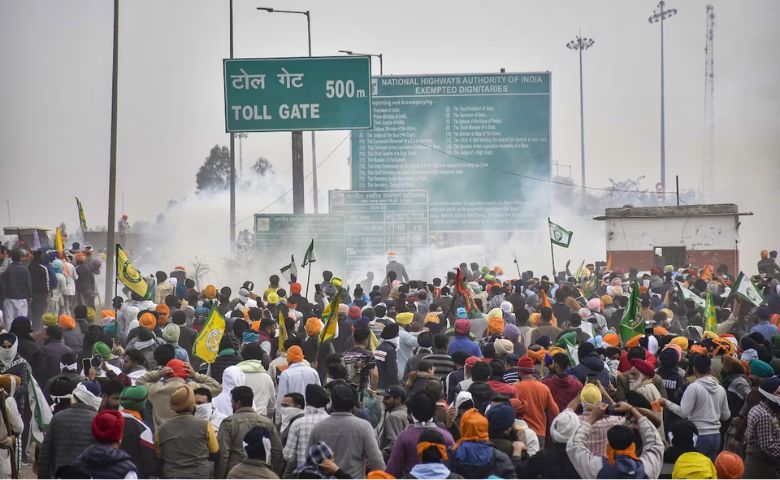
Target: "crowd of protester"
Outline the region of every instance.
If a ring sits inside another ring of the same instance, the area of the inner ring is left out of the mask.
[[[38,478],[630,478],[780,478],[780,274],[773,253],[762,252],[756,286],[764,298],[757,306],[731,291],[735,278],[722,266],[664,266],[643,274],[591,265],[551,278],[528,271],[512,275],[500,269],[462,263],[439,278],[416,280],[392,257],[381,280],[370,276],[350,289],[327,270],[308,299],[301,284],[272,275],[264,287],[247,280],[237,289],[207,285],[200,289],[182,266],[147,278],[150,296],[144,299],[126,289],[110,309],[96,309],[92,255],[75,245],[65,259],[47,251],[0,250],[0,290],[4,322],[0,344],[0,478],[12,478],[27,464]],[[197,342],[213,340],[199,335],[215,310],[225,319],[216,359],[207,363],[194,352]],[[624,322],[633,294],[641,332],[626,335]],[[708,313],[679,287],[714,303],[717,328],[706,325]],[[78,287],[81,276],[92,277],[87,289]]]

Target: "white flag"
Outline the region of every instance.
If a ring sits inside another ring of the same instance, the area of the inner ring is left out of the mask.
[[[297,267],[294,260],[294,256],[291,254],[291,262],[287,265],[280,268],[280,272],[282,273],[289,285],[297,281]]]
[[[701,308],[705,308],[706,301],[702,298],[690,290],[684,287],[680,281],[674,282],[678,288],[680,293],[685,300],[692,300],[696,306]]]
[[[567,230],[559,225],[558,225],[548,220],[550,236],[551,242],[562,247],[568,248],[573,234],[573,232]]]
[[[761,305],[765,300],[760,292],[746,276],[741,271],[735,283],[732,288],[730,295],[737,294],[755,306]]]

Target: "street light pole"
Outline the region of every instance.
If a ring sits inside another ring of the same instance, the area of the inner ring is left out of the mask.
[[[661,57],[660,55],[661,63],[660,76],[661,83],[660,87],[661,117],[661,177],[660,181],[661,185],[661,191],[666,191],[665,182],[666,173],[665,156],[665,110],[664,87],[664,20],[672,17],[677,13],[677,9],[664,9],[666,2],[661,0],[651,16],[647,19],[649,23],[660,23]]]
[[[360,53],[349,50],[339,50],[339,53],[343,53],[347,55],[356,56],[363,56],[376,57],[379,59],[380,69],[380,76],[384,75],[383,74],[383,54],[379,53],[380,54],[370,53]]]
[[[585,144],[584,141],[584,111],[583,88],[583,75],[582,52],[595,44],[595,40],[588,38],[582,38],[580,33],[575,40],[573,40],[567,43],[567,48],[578,51],[579,57],[579,76],[580,98],[581,142],[581,177],[582,175],[581,186],[584,193],[586,186]]]
[[[297,201],[296,190],[300,190],[301,196],[303,192],[303,180],[302,163],[298,166],[298,158],[302,162],[303,154],[302,151],[302,132],[292,132],[293,156],[293,193],[294,213],[304,213],[304,205],[302,196]],[[315,131],[311,131],[312,161],[313,199],[313,204],[314,214],[318,213],[318,184],[317,175],[316,142]],[[281,10],[268,7],[257,7],[257,10],[264,11],[270,13],[280,13],[305,15],[307,20],[308,48],[308,56],[312,58],[311,26],[310,15],[310,11]],[[296,184],[300,184],[297,189]]]
[[[114,0],[112,71],[111,118],[110,145],[109,188],[106,257],[106,271],[104,301],[106,305],[111,305],[113,298],[112,293],[115,289],[115,267],[116,257],[115,234],[116,172],[118,101],[118,68],[119,14],[119,0]]]
[[[230,241],[231,251],[233,250],[235,241],[236,215],[236,208],[235,163],[235,134],[230,132],[230,167],[229,171],[230,181],[230,197],[229,201],[230,217]],[[233,0],[229,0],[229,53],[230,59],[233,59],[234,53],[233,30]]]

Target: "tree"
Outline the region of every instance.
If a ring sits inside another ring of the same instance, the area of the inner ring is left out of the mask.
[[[211,150],[209,155],[199,169],[196,175],[196,187],[198,191],[219,190],[223,190],[229,187],[230,183],[230,153],[227,146],[223,146],[215,145]]]
[[[271,162],[267,159],[261,156],[253,165],[251,168],[258,176],[264,176],[267,174],[273,173],[273,166]]]

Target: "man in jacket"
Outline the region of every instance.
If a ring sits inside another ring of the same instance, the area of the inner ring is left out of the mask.
[[[694,373],[696,380],[688,386],[683,394],[680,406],[668,400],[661,401],[670,411],[681,418],[691,421],[697,428],[699,434],[696,444],[697,450],[714,461],[720,449],[720,434],[721,422],[725,422],[732,416],[728,405],[726,391],[711,374],[710,365],[711,361],[709,356],[695,354],[692,360]]]
[[[568,373],[569,361],[568,355],[564,353],[556,353],[553,357],[553,373],[541,381],[549,388],[560,411],[564,410],[570,401],[579,395],[584,385],[574,376]]]
[[[378,382],[377,389],[381,391],[387,391],[391,386],[400,384],[398,372],[397,355],[397,350],[399,346],[399,327],[397,323],[392,323],[384,327],[380,335],[381,340],[374,353],[374,358],[376,362],[378,373]]]
[[[243,440],[246,434],[254,427],[261,427],[269,431],[271,443],[270,463],[275,472],[281,473],[283,457],[281,440],[275,426],[268,418],[255,412],[253,408],[254,395],[250,387],[244,386],[239,386],[232,389],[231,398],[234,414],[222,421],[218,432],[219,456],[215,466],[215,478],[225,478],[230,470],[246,458],[246,453],[243,447]]]
[[[129,478],[138,478],[138,469],[127,452],[119,448],[122,439],[125,420],[121,413],[115,410],[104,410],[94,417],[91,423],[91,432],[95,442],[83,451],[72,464],[92,478],[120,479]]]
[[[27,316],[28,312],[28,302],[32,300],[32,286],[30,272],[21,261],[21,252],[18,250],[11,250],[11,263],[0,276],[5,297],[3,302],[4,320],[4,328],[8,330],[13,319],[22,316]]]
[[[79,384],[73,392],[73,406],[61,411],[54,415],[49,425],[39,452],[38,465],[38,478],[53,478],[58,468],[62,466],[71,464],[81,452],[94,442],[91,430],[92,420],[97,412],[101,402],[101,391],[98,382],[94,380],[88,380]]]
[[[333,410],[330,417],[319,422],[312,430],[309,440],[309,447],[316,445],[321,441],[328,445],[337,445],[334,461],[344,472],[352,478],[365,478],[368,471],[385,470],[385,463],[379,450],[374,431],[370,423],[353,415],[352,411],[357,404],[357,394],[349,385],[338,383],[331,389],[331,402]]]
[[[263,354],[262,348],[256,343],[248,343],[241,349],[241,355],[244,360],[235,365],[244,373],[245,385],[252,389],[254,396],[254,408],[256,412],[269,418],[273,418],[276,398],[275,391],[275,387],[272,379],[263,366],[261,361]]]
[[[297,393],[304,395],[307,384],[313,384],[320,385],[320,377],[316,370],[302,363],[304,359],[302,350],[299,345],[294,345],[287,350],[287,360],[289,367],[283,371],[279,378],[279,384],[277,393],[276,410],[275,414],[277,419],[281,419],[281,402],[283,397],[290,393]]]
[[[244,450],[246,454],[246,458],[230,470],[226,478],[242,478],[251,479],[255,478],[264,479],[272,479],[279,478],[272,469],[270,463],[271,452],[267,450],[266,445],[270,443],[272,438],[273,432],[262,426],[255,426],[245,434],[243,440]]]
[[[76,265],[76,291],[77,303],[94,309],[95,305],[96,289],[95,274],[86,262],[86,258],[83,253],[77,253],[75,257]]]
[[[586,342],[579,345],[578,350],[578,355],[579,363],[571,369],[571,372],[581,384],[587,383],[589,375],[595,375],[596,379],[606,388],[610,387],[609,371],[601,357],[595,351],[595,347],[591,342]]]
[[[66,346],[63,341],[63,336],[62,329],[57,326],[48,326],[45,330],[46,334],[43,347],[44,363],[44,367],[39,377],[45,383],[52,378],[60,373],[60,366],[63,355],[70,353],[74,353],[72,349]]]
[[[407,393],[401,385],[392,385],[387,389],[387,393],[382,399],[384,408],[382,417],[376,429],[379,447],[385,460],[388,461],[393,447],[399,434],[405,430],[409,423],[406,405]]]
[[[168,361],[166,366],[156,371],[147,372],[137,380],[136,384],[147,388],[154,412],[154,420],[155,430],[159,429],[164,423],[176,416],[176,412],[170,406],[171,395],[182,385],[189,384],[193,389],[201,387],[209,388],[213,395],[217,395],[222,391],[222,386],[210,377],[196,373],[191,366],[177,359]]]
[[[154,447],[154,439],[152,431],[144,422],[143,414],[146,408],[148,393],[144,386],[131,386],[123,389],[119,398],[119,403],[122,408],[121,414],[124,418],[124,428],[120,448],[129,454],[131,459],[138,469],[138,478],[146,478],[159,475],[159,464]]]
[[[587,421],[582,422],[567,445],[567,453],[572,464],[581,478],[658,478],[661,471],[664,447],[662,439],[657,428],[635,408],[625,403],[619,403],[615,408],[622,413],[628,413],[637,423],[642,444],[642,450],[638,453],[634,439],[635,433],[633,428],[622,425],[612,427],[607,433],[609,445],[607,450],[613,453],[604,458],[591,454],[586,445],[592,425],[606,413],[607,405],[603,403],[594,407]]]

